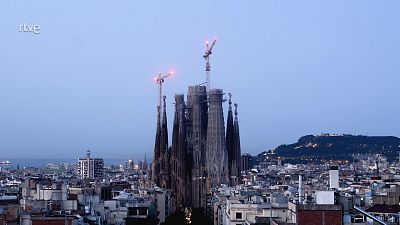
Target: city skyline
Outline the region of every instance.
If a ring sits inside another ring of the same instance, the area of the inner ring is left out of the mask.
[[[400,66],[396,60],[400,55],[400,33],[397,29],[399,2],[378,3],[373,1],[288,3],[256,2],[252,5],[205,1],[201,4],[172,1],[165,3],[133,3],[126,1],[111,4],[103,2],[57,3],[56,2],[0,2],[0,32],[3,42],[0,58],[3,64],[0,79],[0,100],[2,104],[0,115],[0,145],[3,158],[74,158],[81,155],[88,147],[97,157],[142,159],[146,152],[149,160],[153,153],[158,97],[157,86],[153,79],[158,73],[173,70],[177,73],[165,82],[164,93],[167,97],[168,131],[172,132],[173,105],[175,93],[187,93],[187,86],[203,83],[205,79],[205,63],[202,55],[205,50],[205,41],[217,37],[218,41],[211,57],[211,87],[224,89],[225,94],[232,93],[232,97],[239,107],[242,153],[256,154],[283,144],[293,143],[305,134],[340,133],[400,136],[398,117],[400,108],[394,104],[399,93],[397,87]],[[40,33],[19,32],[20,24],[40,24]],[[223,112],[227,112],[228,105],[225,101]]]

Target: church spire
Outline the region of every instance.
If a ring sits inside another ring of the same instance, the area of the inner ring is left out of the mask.
[[[172,157],[177,157],[178,136],[179,132],[179,115],[178,100],[177,94],[175,97],[175,108],[173,124],[172,137]]]
[[[234,145],[233,147],[234,141],[233,143],[234,133],[233,115],[232,110],[232,100],[231,102],[232,95],[233,94],[229,93],[229,101],[228,99],[229,106],[227,119],[226,136],[226,146],[228,157],[228,174],[231,185],[232,185],[231,177],[232,177],[234,171],[233,170],[232,165],[234,157],[233,153]]]
[[[166,107],[166,96],[163,96],[163,108],[162,113],[163,113],[162,117],[161,134],[161,140],[160,153],[162,157],[168,149],[168,131],[167,124]]]
[[[143,171],[147,171],[147,156],[145,152],[143,163],[142,165],[142,169]]]
[[[159,165],[160,157],[160,139],[161,133],[160,114],[160,106],[157,106],[157,124],[155,141],[154,152],[152,167],[152,178],[153,182],[157,185],[159,185],[160,181],[159,177],[160,169],[160,163]]]
[[[234,103],[235,111],[234,128],[233,145],[233,149],[234,147],[233,153],[236,163],[237,174],[238,178],[239,178],[241,171],[241,151],[240,136],[239,129],[238,114],[237,107],[238,109],[238,104]]]
[[[163,96],[163,105],[161,127],[160,149],[160,171],[161,179],[160,183],[161,183],[160,187],[166,188],[170,188],[170,181],[169,168],[170,164],[169,162],[170,156],[168,147],[168,129],[167,125],[166,106],[166,96]]]
[[[189,191],[186,188],[187,180],[184,171],[187,171],[186,167],[186,163],[187,159],[186,154],[187,147],[186,142],[186,135],[185,110],[184,95],[177,94],[179,95],[175,95],[175,113],[173,127],[172,146],[172,150],[171,161],[173,166],[171,167],[172,179],[171,186],[174,191],[176,199],[176,203],[178,208],[186,206],[185,199],[186,193]]]
[[[230,93],[228,93],[229,97],[229,110],[232,110],[232,100],[231,102],[232,94]]]
[[[237,111],[238,104],[235,103],[234,105],[235,109],[235,121],[238,121],[238,117],[236,116],[238,116],[238,112]]]

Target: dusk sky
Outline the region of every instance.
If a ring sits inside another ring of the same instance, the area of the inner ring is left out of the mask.
[[[173,116],[173,98],[175,93],[187,93],[187,86],[205,82],[205,63],[203,57],[205,41],[217,37],[218,41],[211,56],[211,88],[222,88],[225,93],[232,93],[232,100],[238,104],[242,153],[248,152],[253,154],[285,144],[296,142],[302,135],[326,133],[400,136],[400,1],[339,0],[329,1],[229,1],[48,1],[0,1],[0,159],[27,158],[76,158],[84,155],[87,148],[91,149],[94,156],[109,158],[127,158],[142,159],[145,151],[150,159],[153,153],[156,122],[157,88],[154,78],[158,72],[176,71],[176,75],[166,80],[164,88],[167,101],[169,130],[171,138]],[[19,32],[20,24],[40,25],[40,33]]]

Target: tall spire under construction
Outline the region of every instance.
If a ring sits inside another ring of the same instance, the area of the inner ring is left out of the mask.
[[[161,187],[170,188],[170,173],[169,166],[170,168],[168,145],[168,133],[166,111],[166,97],[162,95],[162,88],[166,78],[174,74],[174,72],[172,71],[167,74],[160,73],[154,78],[158,85],[158,94],[157,121],[157,127],[155,144],[154,151],[154,156],[152,166],[152,180],[157,186]],[[161,108],[161,104],[163,103],[163,108]],[[162,113],[162,119],[161,116],[161,111]]]
[[[165,75],[159,73],[155,80],[159,87],[156,141],[155,140],[152,176],[155,184],[160,187],[173,190],[172,200],[176,210],[187,208],[201,209],[208,215],[212,215],[210,204],[212,197],[211,193],[222,184],[233,186],[239,184],[241,157],[237,104],[234,104],[235,111],[233,111],[232,95],[229,93],[229,106],[226,129],[222,104],[224,102],[222,89],[210,89],[210,64],[209,59],[216,41],[215,39],[210,46],[207,42],[204,58],[206,62],[206,85],[199,85],[189,86],[186,103],[183,93],[175,95],[175,107],[172,135],[172,146],[168,147],[168,135],[166,109],[166,97],[162,95],[162,90],[164,79],[172,75],[172,72]]]
[[[192,206],[195,208],[206,208],[206,201],[205,197],[207,192],[206,189],[206,148],[207,126],[208,116],[207,93],[206,86],[196,85],[194,86],[189,86],[187,98],[188,109],[187,114],[190,135],[189,148],[191,152],[192,170]]]
[[[224,125],[223,110],[222,106],[223,98],[223,93],[222,89],[210,89],[209,92],[209,104],[208,119],[206,147],[206,158],[207,176],[208,185],[207,189],[211,191],[211,188],[217,187],[222,184],[227,184],[228,178],[228,167]]]

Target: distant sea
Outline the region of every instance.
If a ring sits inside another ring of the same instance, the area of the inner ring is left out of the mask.
[[[28,167],[42,168],[47,166],[47,165],[51,163],[56,164],[65,164],[63,163],[71,164],[75,164],[79,161],[76,159],[6,159],[0,158],[0,163],[6,161],[8,161],[12,163],[8,165],[0,165],[0,167],[7,168],[17,168],[19,165],[19,168]],[[116,166],[121,165],[125,165],[125,163],[126,159],[104,159],[105,166],[109,166],[114,165]]]

